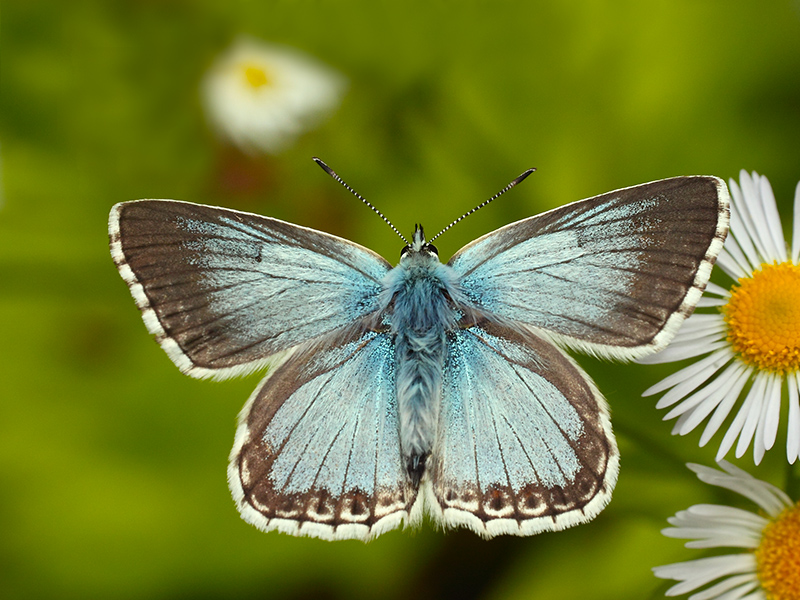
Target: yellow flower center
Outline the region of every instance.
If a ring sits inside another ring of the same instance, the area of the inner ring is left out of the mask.
[[[800,369],[800,265],[785,262],[780,264],[764,264],[751,277],[741,278],[731,291],[731,298],[722,310],[728,329],[727,339],[742,361],[761,370],[783,374]]]
[[[782,512],[763,529],[761,542],[755,552],[758,576],[768,600],[800,600],[800,501],[795,506],[787,508]]]
[[[243,64],[242,68],[247,84],[254,89],[258,89],[264,86],[272,83],[271,78],[263,67],[252,63]]]

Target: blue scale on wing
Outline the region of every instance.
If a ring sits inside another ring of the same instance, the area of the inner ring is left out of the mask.
[[[314,535],[333,537],[336,526],[357,524],[372,529],[384,519],[395,521],[406,518],[417,493],[410,485],[401,458],[398,433],[399,426],[395,393],[394,344],[389,335],[366,331],[345,340],[328,339],[324,344],[293,356],[265,380],[239,426],[247,433],[240,448],[235,448],[232,464],[236,476],[231,485],[235,492],[241,486],[240,508],[246,520],[263,529],[276,528],[273,519],[290,519],[313,528],[330,527],[331,531],[316,529]]]
[[[440,424],[432,460],[432,488],[445,520],[480,528],[471,524],[467,514],[472,514],[485,523],[498,519],[511,519],[514,523],[542,518],[540,529],[548,529],[547,518],[576,511],[584,518],[583,510],[596,496],[609,493],[616,475],[615,465],[617,450],[611,435],[604,401],[581,371],[553,345],[535,336],[494,324],[485,322],[451,333]]]
[[[224,316],[227,331],[243,346],[269,339],[275,346],[290,347],[328,331],[350,324],[357,317],[377,310],[380,281],[384,273],[381,269],[369,269],[373,264],[367,263],[367,277],[355,272],[351,265],[296,245],[288,245],[283,236],[267,235],[250,227],[241,226],[240,236],[232,237],[231,232],[239,231],[223,220],[218,232],[209,232],[209,237],[191,243],[197,247],[195,262],[202,270],[203,284],[209,291],[207,298],[212,311]],[[259,243],[253,244],[257,235]]]
[[[268,364],[271,356],[350,325],[378,310],[381,282],[391,265],[375,253],[347,240],[266,217],[175,201],[149,201],[122,204],[119,219],[121,247],[124,259],[143,287],[142,311],[152,308],[159,324],[155,331],[171,357],[192,375],[225,377]],[[174,352],[168,344],[177,344]]]
[[[465,295],[477,306],[502,319],[507,319],[544,329],[581,349],[628,359],[638,355],[651,344],[695,284],[696,271],[705,260],[709,242],[715,235],[719,213],[714,182],[703,178],[678,178],[618,191],[569,205],[508,225],[467,245],[448,262],[462,277],[461,284]],[[703,188],[704,202],[697,201],[700,193],[696,188]]]
[[[516,245],[490,262],[486,262],[474,269],[462,284],[464,292],[471,300],[489,311],[509,319],[532,324],[569,335],[581,335],[585,323],[596,325],[607,320],[627,294],[635,280],[639,262],[636,252],[624,256],[607,248],[597,253],[588,253],[583,250],[576,232],[566,231],[541,235]]]
[[[459,408],[461,420],[456,426],[471,432],[471,436],[463,437],[451,435],[447,438],[454,442],[461,440],[474,442],[474,451],[462,456],[445,448],[445,455],[460,457],[462,464],[455,470],[465,476],[465,481],[477,471],[478,481],[482,487],[510,485],[517,492],[527,483],[532,468],[539,481],[547,486],[564,485],[575,475],[579,466],[574,452],[569,443],[577,438],[583,430],[578,413],[565,397],[541,375],[515,365],[510,368],[503,357],[519,349],[512,344],[503,343],[503,355],[497,352],[500,340],[484,334],[478,339],[471,330],[456,335],[456,342],[451,346],[454,371],[452,375],[462,383],[453,385],[444,410],[451,410],[450,401]],[[477,400],[464,398],[465,390]],[[454,423],[446,415],[445,423]]]
[[[351,343],[327,353],[317,353],[302,370],[300,378],[312,378],[286,400],[264,433],[264,441],[274,448],[282,448],[274,463],[270,476],[276,488],[288,493],[307,492],[314,486],[337,493],[345,489],[359,489],[367,494],[373,494],[379,486],[396,485],[400,472],[378,474],[379,467],[398,464],[397,415],[391,354],[392,344],[386,337],[373,334],[365,336],[371,339],[361,351],[363,355],[351,360],[363,342]]]

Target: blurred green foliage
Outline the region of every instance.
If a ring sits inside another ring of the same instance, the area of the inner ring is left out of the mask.
[[[684,461],[711,463],[720,436],[698,449],[699,432],[677,439],[642,391],[674,368],[643,367],[580,359],[609,399],[622,453],[622,471],[613,502],[594,522],[562,533],[484,541],[467,532],[390,532],[372,543],[328,542],[261,533],[240,520],[226,488],[225,470],[237,412],[259,379],[205,383],[182,376],[148,335],[107,251],[106,218],[112,203],[137,197],[176,198],[259,212],[348,237],[396,261],[401,244],[386,226],[308,160],[318,154],[408,234],[417,220],[436,230],[492,194],[530,165],[539,171],[503,199],[457,226],[437,243],[444,259],[473,237],[545,209],[619,187],[685,173],[738,177],[739,168],[755,169],[771,178],[788,232],[794,187],[800,176],[800,3],[698,0],[597,2],[414,1],[408,2],[117,0],[10,0],[2,4],[0,104],[0,301],[3,383],[0,389],[0,598],[533,598],[658,598],[668,586],[651,576],[650,567],[696,556],[659,533],[669,515],[694,503],[734,499],[695,480]],[[277,158],[247,158],[216,140],[202,115],[198,84],[209,64],[240,33],[296,47],[344,73],[351,83],[343,104],[333,117]],[[784,423],[775,448],[756,470],[748,453],[738,464],[780,486],[786,479]]]

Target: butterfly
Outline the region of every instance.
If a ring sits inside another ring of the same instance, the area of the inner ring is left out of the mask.
[[[417,525],[425,514],[444,527],[466,527],[487,538],[502,534],[527,535],[566,528],[592,519],[608,504],[618,475],[619,457],[606,402],[587,374],[563,350],[575,349],[602,357],[630,360],[663,348],[698,302],[728,230],[729,196],[724,181],[712,176],[686,176],[636,185],[570,204],[502,227],[469,243],[444,264],[418,225],[395,267],[373,251],[345,239],[264,216],[174,200],[140,200],[115,204],[109,216],[110,253],[141,311],[146,326],[179,369],[192,377],[222,379],[266,368],[268,372],[241,411],[228,469],[229,488],[244,520],[262,530],[329,539],[370,539],[402,524]],[[323,161],[315,159],[325,170],[354,193]],[[504,192],[530,173],[525,171]]]

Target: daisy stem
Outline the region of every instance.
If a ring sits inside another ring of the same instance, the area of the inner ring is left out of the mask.
[[[796,461],[792,464],[787,463],[785,491],[791,498],[796,499],[800,498],[800,461]]]

